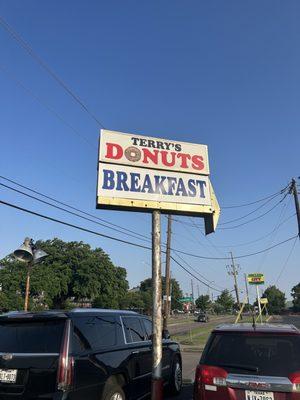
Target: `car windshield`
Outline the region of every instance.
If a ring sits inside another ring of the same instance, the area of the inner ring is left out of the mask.
[[[29,322],[0,322],[0,353],[59,353],[64,329],[64,321],[41,321],[35,322],[33,321]]]
[[[281,376],[287,376],[292,373],[300,370],[300,335],[283,335],[251,333],[240,334],[232,333],[218,333],[213,336],[208,349],[205,355],[201,361],[208,365],[221,366],[229,372],[245,374],[249,374],[251,370],[256,370],[258,375]]]

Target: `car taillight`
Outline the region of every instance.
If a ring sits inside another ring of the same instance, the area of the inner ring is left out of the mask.
[[[207,385],[222,386],[226,386],[226,379],[228,374],[224,369],[217,367],[214,366],[198,365],[196,371],[195,380],[198,384],[198,385],[202,384]]]
[[[58,370],[57,381],[58,389],[65,391],[69,389],[73,382],[74,364],[74,358],[70,356],[70,341],[71,321],[67,319],[65,328],[63,341],[62,345],[59,359]]]
[[[294,373],[290,375],[289,374],[289,378],[293,385],[293,391],[296,392],[300,392],[300,371],[298,371]]]

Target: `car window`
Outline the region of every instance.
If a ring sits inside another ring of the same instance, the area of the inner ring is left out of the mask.
[[[10,322],[0,323],[0,352],[17,353],[59,353],[60,351],[63,333],[64,331],[65,321],[39,321],[23,322]]]
[[[116,325],[117,323],[114,317],[110,316],[95,316],[97,317],[92,317],[76,318],[74,321],[74,330],[73,341],[74,351],[82,351],[90,348],[94,349],[105,346],[112,346],[116,344]]]
[[[300,336],[296,335],[249,334],[215,334],[213,339],[203,361],[207,365],[237,365],[243,367],[252,366],[258,368],[258,373],[262,375],[279,376],[286,376],[296,371],[300,370]],[[237,372],[249,374],[249,371],[242,368]],[[230,372],[236,372],[239,368],[229,368]]]
[[[147,339],[150,340],[152,336],[152,322],[149,320],[145,318],[142,319],[142,320],[144,324],[145,329],[146,331]]]
[[[146,333],[139,317],[122,317],[125,332],[126,342],[128,343],[144,341],[146,338]]]

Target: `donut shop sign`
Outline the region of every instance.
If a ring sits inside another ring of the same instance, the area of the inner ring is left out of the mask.
[[[212,226],[209,230],[213,231],[217,222],[220,210],[209,179],[209,168],[208,151],[206,145],[188,143],[124,133],[102,130],[100,137],[98,173],[97,208],[123,209],[135,211],[152,211],[156,209],[166,213],[208,217]]]

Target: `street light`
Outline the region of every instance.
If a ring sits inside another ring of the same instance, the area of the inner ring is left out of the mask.
[[[27,263],[27,270],[26,287],[25,296],[24,311],[28,310],[29,293],[30,287],[30,276],[31,270],[33,265],[38,263],[42,261],[48,254],[41,249],[37,249],[32,239],[26,237],[23,243],[19,248],[14,251],[14,255],[17,260]]]

